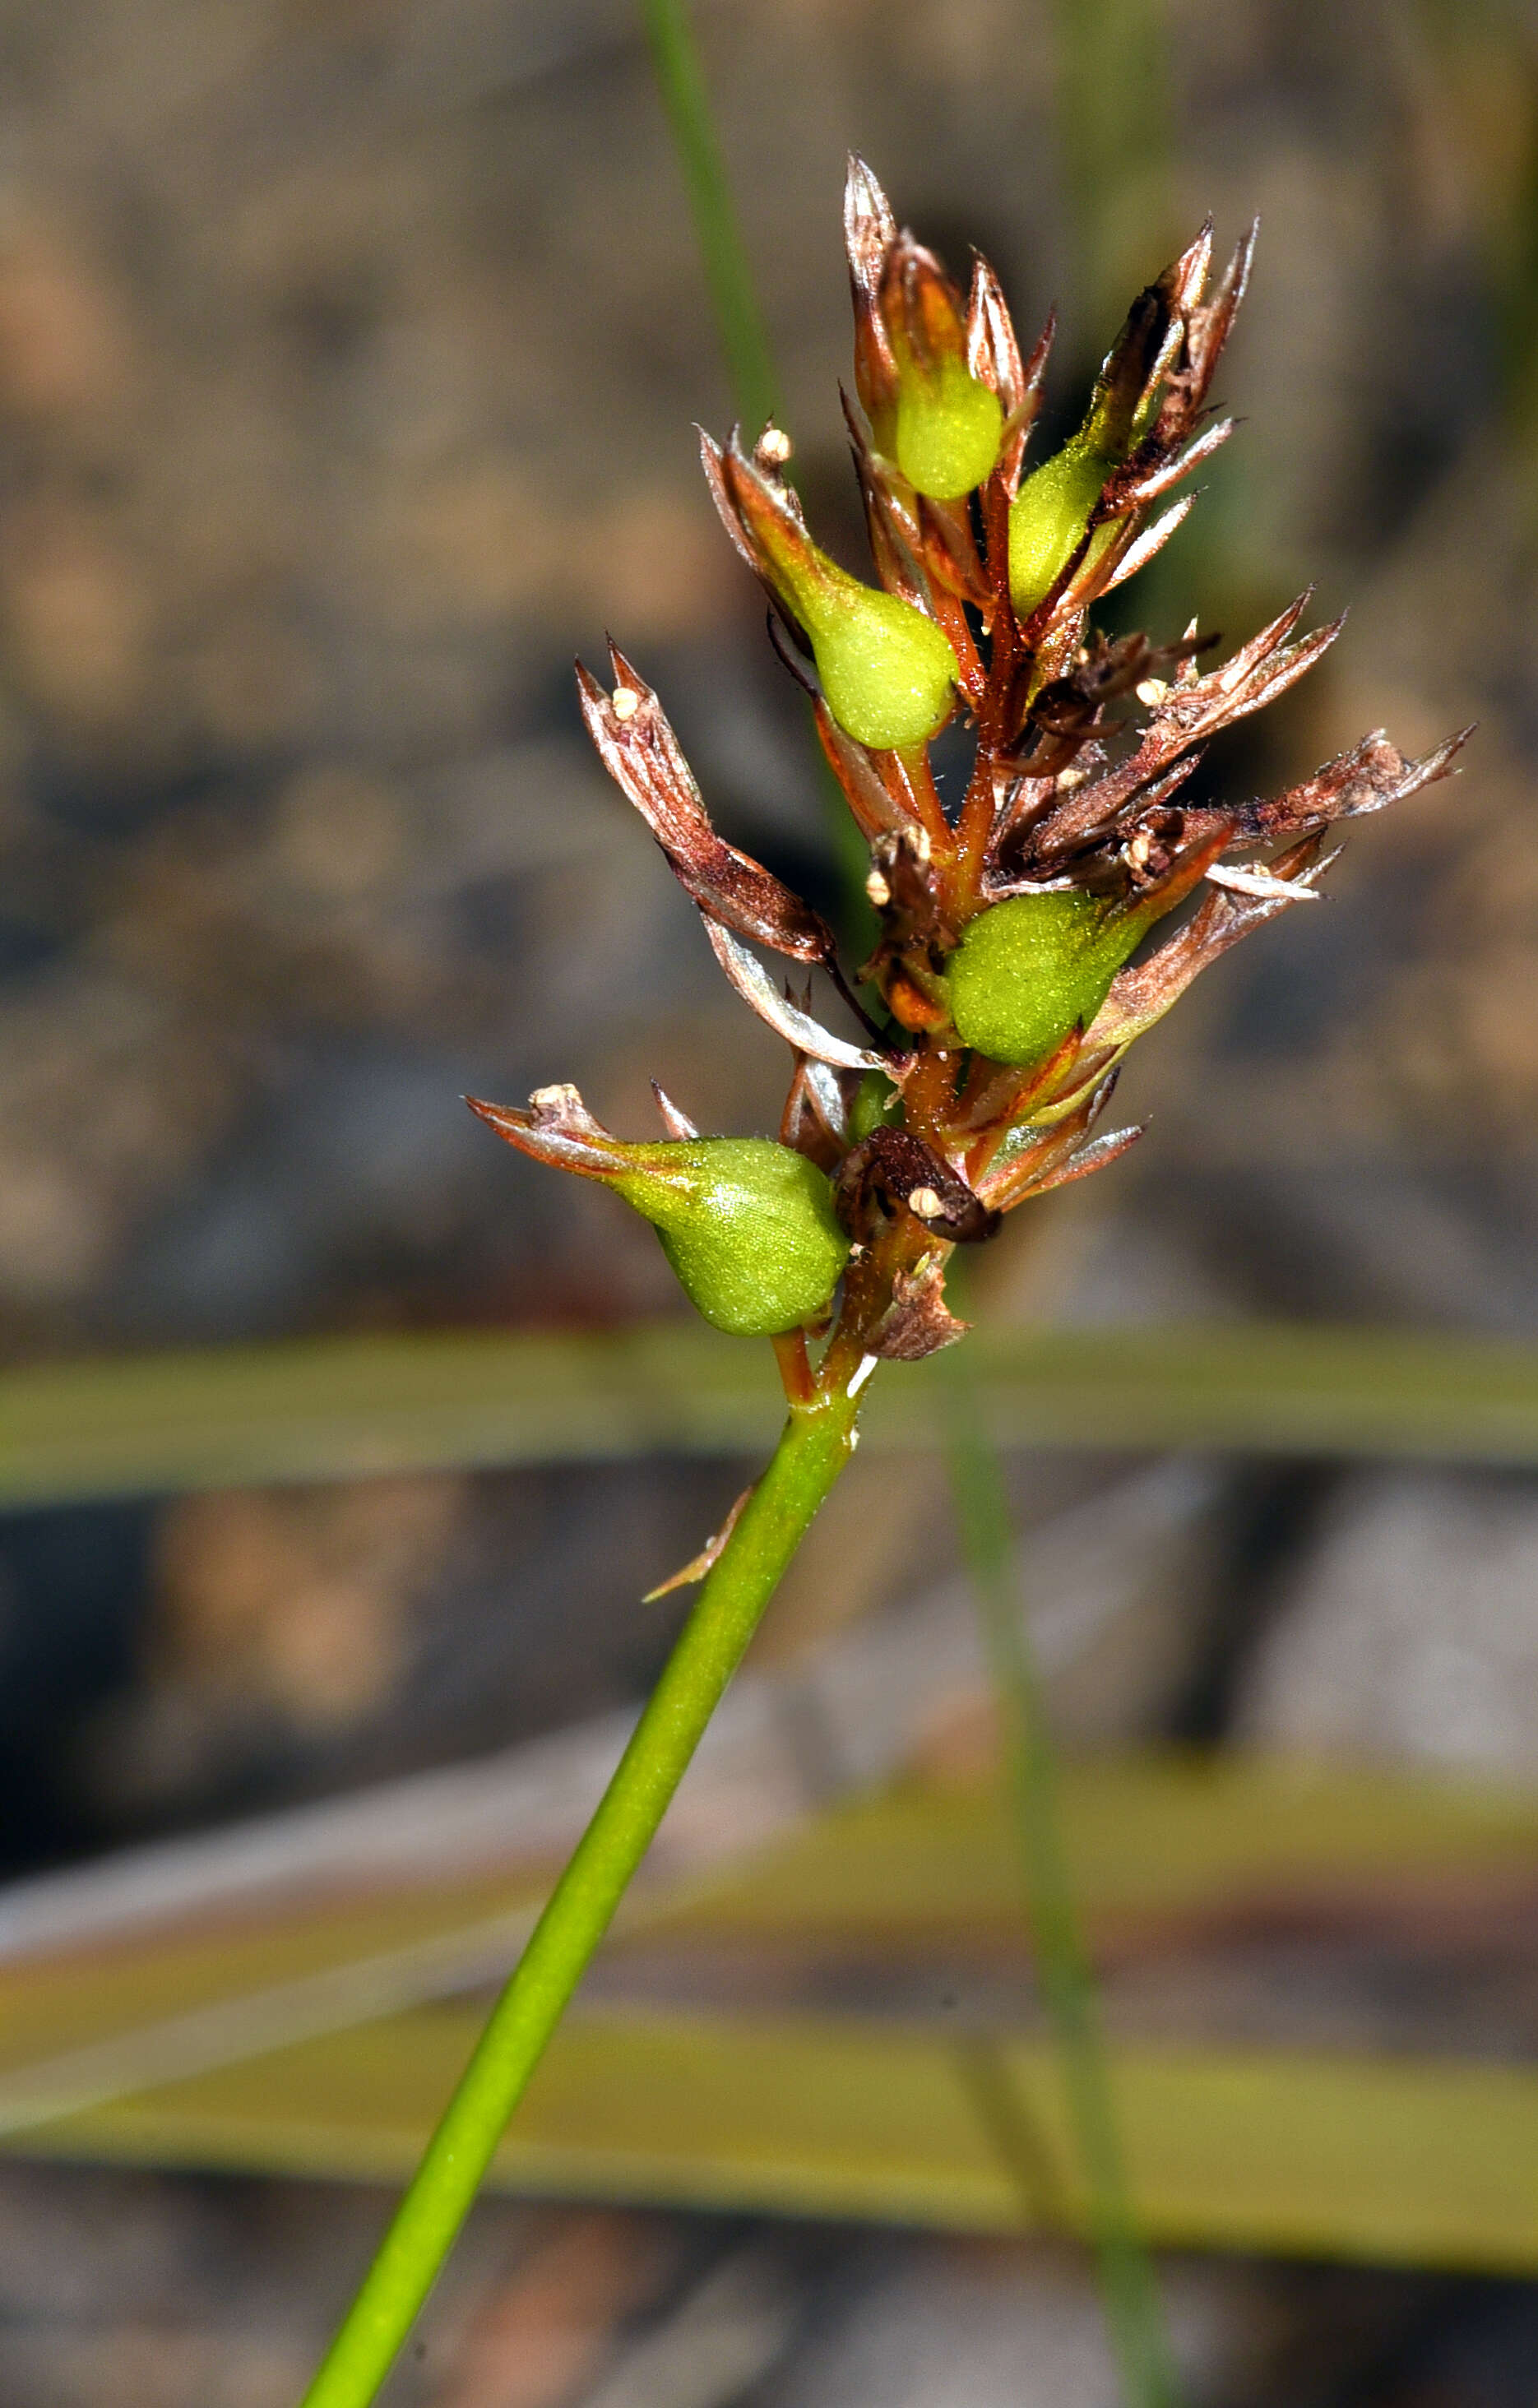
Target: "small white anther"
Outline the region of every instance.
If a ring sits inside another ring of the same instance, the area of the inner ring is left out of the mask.
[[[1244,869],[1225,865],[1215,865],[1204,873],[1207,882],[1223,890],[1257,899],[1323,899],[1316,888],[1299,880],[1280,878],[1263,868]]]
[[[1059,789],[1072,788],[1084,782],[1088,774],[1085,768],[1070,767],[1057,774],[1056,782]]]
[[[787,465],[794,454],[794,443],[786,432],[771,423],[765,428],[755,448],[757,460],[761,465],[773,468],[780,468]]]
[[[528,1100],[531,1107],[538,1112],[562,1111],[568,1111],[574,1103],[580,1106],[581,1098],[575,1086],[568,1082],[560,1082],[540,1087],[530,1094]]]
[[[1145,706],[1154,707],[1166,699],[1171,691],[1170,682],[1157,677],[1150,677],[1140,681],[1134,688],[1136,698]]]
[[[891,889],[887,880],[879,867],[872,867],[865,882],[865,890],[867,896],[873,908],[879,910],[884,909],[891,902]]]
[[[640,706],[640,696],[632,689],[621,685],[614,692],[611,704],[612,716],[623,724],[635,716]]]
[[[910,839],[914,856],[921,867],[928,867],[932,855],[932,844],[928,830],[922,825],[910,830]]]
[[[908,1198],[909,1208],[919,1219],[931,1220],[941,1217],[944,1208],[941,1197],[933,1186],[924,1185],[913,1190]]]

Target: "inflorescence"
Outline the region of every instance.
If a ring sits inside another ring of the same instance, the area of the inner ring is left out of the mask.
[[[1114,1162],[1141,1132],[1093,1136],[1128,1049],[1213,960],[1267,920],[1315,895],[1333,823],[1374,811],[1446,775],[1467,733],[1408,763],[1380,730],[1274,798],[1226,805],[1186,793],[1208,738],[1287,691],[1335,640],[1340,622],[1298,638],[1306,595],[1215,667],[1194,621],[1175,643],[1095,634],[1090,609],[1153,558],[1192,506],[1163,497],[1232,432],[1207,406],[1214,374],[1245,288],[1254,229],[1210,289],[1212,225],[1137,299],[1101,369],[1082,427],[1051,459],[1023,474],[1055,323],[1023,359],[997,277],[978,257],[966,297],[894,215],[875,177],[854,159],[844,198],[858,406],[844,404],[879,585],[865,586],[815,546],[787,474],[792,444],[773,423],[756,440],[701,438],[705,471],[727,534],[768,594],[776,647],[808,692],[820,741],[869,852],[878,942],[849,980],[826,922],[764,867],[719,838],[656,695],[612,645],[608,688],[579,666],[582,708],[603,764],[652,829],[738,994],[791,1045],[795,1065],[778,1139],[704,1137],[658,1089],[665,1140],[628,1143],[605,1131],[567,1084],[539,1090],[525,1110],[472,1104],[501,1136],[536,1158],[605,1182],[653,1222],[682,1283],[706,1318],[727,1331],[795,1338],[803,1389],[812,1393],[805,1338],[830,1338],[817,1380],[855,1378],[874,1358],[919,1359],[962,1334],[943,1297],[952,1248],[989,1239],[1013,1206]],[[970,777],[957,809],[943,806],[928,747],[958,712],[976,738]],[[835,1035],[811,1010],[810,973],[826,973],[861,1034]],[[804,991],[781,990],[753,948],[786,956],[809,974]],[[1193,899],[1173,931],[1132,959],[1145,935]]]

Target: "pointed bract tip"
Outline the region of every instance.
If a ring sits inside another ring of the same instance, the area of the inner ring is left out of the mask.
[[[500,1135],[507,1138],[510,1128],[515,1127],[521,1131],[531,1125],[532,1115],[518,1108],[498,1106],[473,1096],[466,1095],[462,1098],[470,1111]]]
[[[868,221],[873,229],[889,239],[897,235],[897,225],[895,216],[884,190],[869,163],[858,153],[851,150],[847,155],[844,205],[846,225],[853,233]]]

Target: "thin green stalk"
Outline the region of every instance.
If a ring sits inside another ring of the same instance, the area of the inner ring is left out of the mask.
[[[654,71],[685,180],[722,345],[731,378],[736,404],[752,436],[778,412],[777,381],[752,273],[739,226],[684,0],[640,0],[641,13],[653,55]]]
[[[981,1428],[973,1385],[957,1362],[947,1383],[947,1452],[960,1535],[1003,1722],[1007,1763],[1041,1990],[1058,2047],[1070,2113],[1085,2186],[1088,2218],[1106,2323],[1130,2408],[1176,2408],[1179,2387],[1154,2270],[1132,2211],[1094,1981],[1079,1926],[1062,1828],[1058,1771],[1040,1679],[1018,1595],[1012,1526],[999,1462]]]
[[[685,0],[640,0],[660,93],[687,187],[720,340],[732,382],[734,408],[751,433],[781,415],[778,380],[753,277],[729,189],[712,106],[690,26]],[[812,746],[841,888],[840,934],[849,952],[861,960],[870,953],[877,925],[864,889],[870,867],[870,853],[844,804],[841,791],[813,737]]]
[[[1058,1827],[1056,1775],[1036,1676],[1012,1593],[1010,1528],[999,1464],[981,1428],[971,1381],[952,1356],[950,1451],[956,1504],[999,1694],[1011,1731],[1011,1761],[1038,1958],[1061,2055],[1088,2192],[1107,2320],[1132,2408],[1171,2408],[1177,2394],[1157,2290],[1128,2205],[1114,2106],[1096,2019],[1093,1984],[1082,1948]],[[775,381],[749,265],[737,228],[708,93],[690,36],[684,0],[640,0],[660,87],[694,207],[705,268],[740,413],[754,426],[772,411]],[[818,754],[832,806],[831,825],[853,915],[870,918],[863,889],[868,852]],[[1161,24],[1156,0],[1118,0],[1155,43]],[[1070,105],[1068,147],[1072,164],[1084,165],[1085,146]],[[1069,69],[1083,62],[1069,9]]]
[[[1056,120],[1062,175],[1075,251],[1075,284],[1089,305],[1090,322],[1114,324],[1128,288],[1135,290],[1179,236],[1174,207],[1174,152],[1170,30],[1164,0],[1056,0]]]
[[[793,1409],[773,1457],[706,1583],[611,1782],[496,2005],[366,2278],[306,2396],[303,2408],[367,2408],[386,2376],[458,2233],[512,2114],[665,1813],[696,1747],[798,1545],[852,1453],[857,1406],[844,1394]]]

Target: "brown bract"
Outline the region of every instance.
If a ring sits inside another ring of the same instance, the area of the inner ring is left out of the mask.
[[[711,824],[695,780],[654,692],[611,642],[609,651],[616,691],[607,694],[581,663],[576,666],[581,705],[590,736],[607,769],[647,823],[681,883],[697,905],[724,926],[800,962],[823,963],[835,957],[833,934],[820,916],[763,867],[722,839]]]

